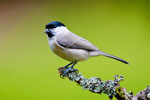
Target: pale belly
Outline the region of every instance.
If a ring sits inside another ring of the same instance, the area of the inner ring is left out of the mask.
[[[89,55],[89,53],[87,51],[79,49],[71,49],[65,48],[58,46],[55,42],[51,41],[49,41],[49,44],[52,51],[57,55],[61,57],[66,60],[73,62],[78,61],[76,62],[81,61],[83,61],[88,59]]]

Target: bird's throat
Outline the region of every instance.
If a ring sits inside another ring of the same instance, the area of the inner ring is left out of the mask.
[[[52,34],[52,32],[47,32],[48,37],[51,38],[55,35]]]

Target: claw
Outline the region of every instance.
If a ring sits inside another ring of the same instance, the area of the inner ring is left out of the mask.
[[[73,66],[78,62],[72,62],[67,65],[63,67],[58,68],[58,72],[60,75],[60,77],[64,77],[67,76],[68,73],[73,72],[80,72],[78,70],[73,68]],[[67,67],[71,65],[72,65],[71,67]]]
[[[62,75],[65,76],[69,73],[72,72],[78,72],[78,70],[71,67],[68,67],[62,71]]]

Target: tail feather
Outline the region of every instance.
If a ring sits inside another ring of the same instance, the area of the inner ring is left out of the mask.
[[[121,62],[125,63],[126,64],[130,64],[128,62],[118,57],[114,56],[111,55],[103,52],[102,52],[99,54],[107,57],[112,58]]]

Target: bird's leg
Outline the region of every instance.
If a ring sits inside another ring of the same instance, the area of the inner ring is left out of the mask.
[[[72,62],[63,67],[66,68],[72,64],[74,63]]]
[[[69,71],[74,71],[74,72],[79,70],[73,68],[75,64],[76,66],[77,62],[74,62],[72,66],[68,68],[71,70]]]
[[[74,65],[78,63],[76,62],[74,62],[72,66],[69,68],[72,68],[73,70]]]
[[[73,68],[76,63],[77,65],[77,62],[73,62],[69,64],[68,65],[68,66],[72,64],[74,64],[70,67],[66,67],[66,68],[63,72],[63,76],[67,76],[65,75],[69,72],[75,72],[79,70]]]

